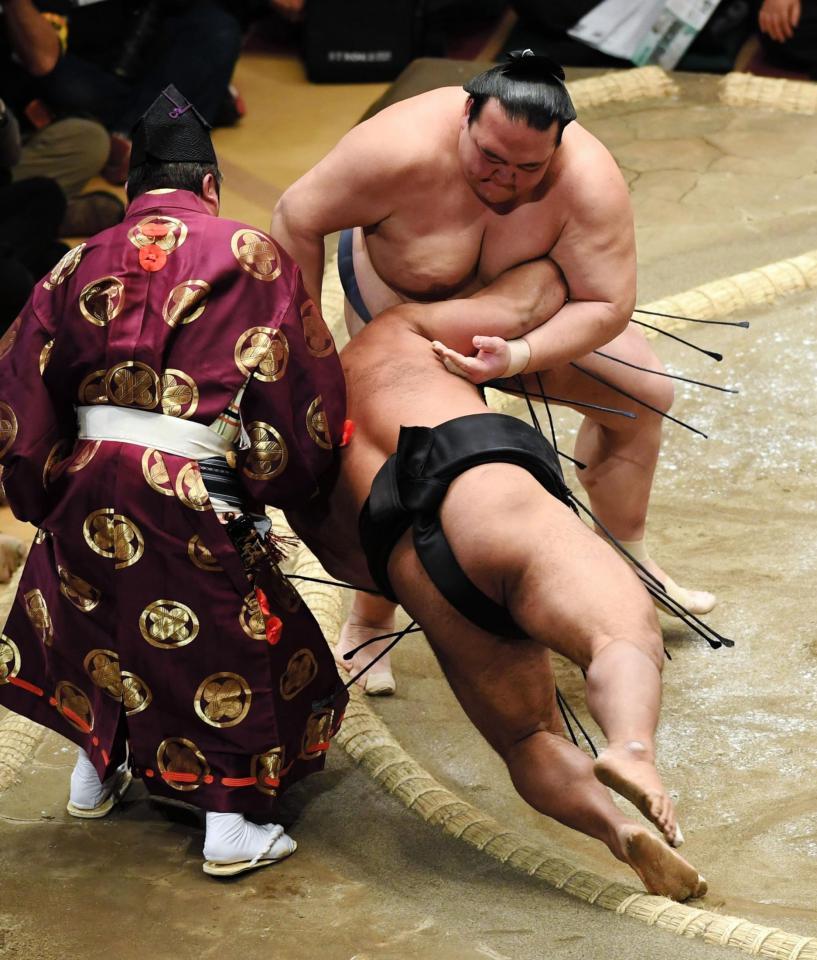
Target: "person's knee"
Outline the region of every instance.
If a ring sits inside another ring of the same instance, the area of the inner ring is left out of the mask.
[[[107,160],[110,143],[108,133],[101,124],[93,120],[74,117],[57,121],[36,134],[24,146],[21,161],[13,174],[16,180],[38,175],[45,175],[56,181],[69,197],[79,192],[89,180],[101,170]]]
[[[654,606],[645,594],[646,602],[645,608],[629,629],[625,631],[607,632],[597,632],[589,646],[589,655],[587,663],[580,664],[584,670],[590,670],[594,661],[607,655],[617,655],[627,648],[633,648],[651,661],[660,674],[663,673],[665,658],[662,638],[658,626]],[[643,623],[637,622],[643,619]]]
[[[492,745],[505,764],[510,768],[524,759],[535,746],[536,742],[543,734],[554,733],[563,734],[561,729],[551,729],[551,721],[549,717],[542,717],[531,720],[523,725],[514,726],[505,731]]]
[[[675,397],[675,390],[673,382],[669,378],[652,375],[651,394],[653,398],[653,406],[657,407],[661,412],[666,413],[670,410],[673,405]]]
[[[110,150],[110,136],[102,124],[92,120],[79,118],[69,121],[73,126],[72,134],[75,139],[76,145],[77,168],[81,164],[87,180],[98,173],[106,163]]]
[[[632,366],[627,367],[616,364],[608,364],[604,372],[606,377],[613,377],[617,385],[627,390],[632,396],[664,413],[670,411],[675,398],[674,384],[671,378],[664,376],[666,372],[648,340],[639,329],[631,324],[622,336],[613,341],[613,355]],[[636,410],[639,420],[646,422],[653,420],[660,422],[661,418],[658,414],[651,414],[649,410],[639,406]]]
[[[642,372],[632,392],[635,397],[654,408],[661,413],[669,412],[674,402],[675,392],[672,380],[658,374],[662,371],[660,366],[655,366],[656,372]],[[651,420],[660,423],[662,418],[656,412],[650,417],[650,411],[643,408],[638,409],[638,422],[644,423]]]

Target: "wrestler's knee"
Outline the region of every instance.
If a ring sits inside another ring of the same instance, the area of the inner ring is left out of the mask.
[[[669,412],[674,402],[675,396],[675,390],[672,382],[669,378],[652,375],[649,387],[650,403],[663,413]]]
[[[630,343],[628,352],[634,352],[638,357],[633,361],[646,370],[638,373],[638,382],[634,394],[638,397],[664,413],[668,412],[673,405],[675,394],[673,380],[661,374],[666,373],[665,369],[649,343],[639,331]]]
[[[637,419],[630,421],[622,421],[620,428],[636,431],[660,428],[663,420],[661,414],[669,412],[675,399],[675,393],[673,383],[669,378],[657,375],[664,370],[654,357],[654,364],[646,371],[640,371],[633,376],[628,376],[625,382],[625,387],[639,403],[632,407]]]
[[[616,385],[625,389],[635,397],[664,413],[669,411],[674,401],[674,385],[670,378],[663,376],[666,372],[650,343],[639,328],[631,325],[603,351],[623,361],[623,366],[608,362],[603,371],[605,377],[613,379]],[[636,410],[642,424],[652,421],[660,422],[661,417],[640,406]]]
[[[656,622],[655,629],[646,624],[641,628],[634,627],[625,633],[620,632],[610,633],[600,632],[595,635],[590,646],[588,662],[582,665],[585,670],[589,669],[593,661],[602,656],[605,652],[615,649],[622,649],[620,645],[625,644],[636,649],[653,663],[659,673],[663,672],[665,658],[662,638]]]
[[[496,743],[492,744],[504,763],[511,768],[523,758],[535,744],[538,738],[543,734],[563,734],[563,730],[559,727],[552,729],[550,720],[543,718],[531,722],[527,725],[510,730]]]

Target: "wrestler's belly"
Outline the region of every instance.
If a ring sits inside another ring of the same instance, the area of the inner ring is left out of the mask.
[[[372,239],[367,242],[360,228],[355,228],[353,240],[353,260],[356,278],[362,298],[372,316],[401,303],[414,301],[425,302],[472,295],[484,285],[477,276],[479,242],[456,240],[463,245],[458,252],[455,263],[450,263],[443,268],[431,261],[438,259],[429,254],[428,266],[421,271],[416,269],[409,275],[393,266],[383,250],[375,254],[371,249]],[[456,243],[453,239],[443,245],[450,249]]]

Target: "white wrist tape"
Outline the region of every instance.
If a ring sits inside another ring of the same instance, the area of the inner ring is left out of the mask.
[[[502,377],[510,377],[523,372],[530,362],[531,356],[531,351],[528,343],[524,338],[507,341],[510,352],[510,359],[507,367]]]

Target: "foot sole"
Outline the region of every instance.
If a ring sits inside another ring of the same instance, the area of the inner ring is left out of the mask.
[[[706,881],[693,866],[667,846],[657,837],[644,829],[637,829],[624,840],[624,848],[628,863],[636,872],[649,893],[667,897],[679,902],[704,896],[708,888]]]

